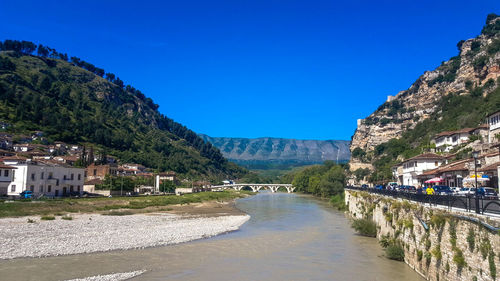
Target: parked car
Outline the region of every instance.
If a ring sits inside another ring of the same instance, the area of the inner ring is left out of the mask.
[[[461,188],[460,191],[458,191],[457,195],[460,196],[467,196],[474,195],[476,190],[475,188],[465,187],[463,188]]]
[[[498,199],[498,195],[494,189],[490,187],[480,187],[478,190],[478,195],[482,196],[487,199]]]
[[[451,195],[452,193],[452,192],[449,186],[439,185],[437,185],[433,187],[435,196],[436,195]]]
[[[414,186],[409,185],[405,185],[404,191],[405,190],[407,192],[416,192],[416,187]]]
[[[361,187],[366,189],[366,188],[370,187],[366,184],[362,184],[364,185],[361,185]]]
[[[452,187],[450,188],[453,194],[458,194],[458,192],[462,189],[459,187]]]
[[[33,192],[29,190],[26,190],[22,192],[21,191],[20,196],[22,198],[26,198],[24,199],[32,198],[33,196]]]
[[[376,184],[375,189],[382,190],[386,188],[382,185],[377,185]]]

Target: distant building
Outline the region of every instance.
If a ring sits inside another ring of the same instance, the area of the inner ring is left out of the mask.
[[[6,165],[0,163],[0,196],[6,196],[8,193],[8,188],[13,179],[14,171],[16,168],[12,166]]]
[[[86,168],[85,173],[86,180],[91,180],[98,179],[103,180],[107,175],[116,176],[118,173],[118,169],[117,165],[108,164],[106,165],[99,165],[91,164]]]
[[[408,159],[402,163],[403,168],[402,181],[402,185],[410,185],[417,186],[420,184],[418,178],[419,175],[428,170],[436,169],[438,167],[446,163],[445,157],[436,154],[430,153],[425,153]]]
[[[84,169],[72,167],[65,165],[51,162],[33,161],[19,157],[7,157],[2,159],[4,164],[11,166],[16,168],[13,179],[8,188],[8,195],[17,195],[25,190],[31,190],[35,195],[56,196],[63,196],[76,193],[81,193],[83,191],[84,177]]]
[[[497,111],[487,117],[487,122],[489,126],[488,143],[493,143],[498,142],[498,140],[495,135],[499,134],[500,132],[500,111]]]
[[[176,181],[176,173],[172,171],[168,171],[170,172],[165,172],[159,173],[160,179],[161,180],[162,180]]]

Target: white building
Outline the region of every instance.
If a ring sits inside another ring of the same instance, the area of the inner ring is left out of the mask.
[[[498,142],[498,139],[496,139],[495,135],[500,133],[500,111],[497,111],[487,117],[487,123],[489,124],[488,143],[493,143]]]
[[[5,165],[4,165],[0,163],[0,196],[5,196],[9,193],[7,191],[9,186],[13,179],[13,176],[14,172],[13,172],[16,168],[11,166]]]
[[[57,196],[63,196],[77,193],[81,194],[83,190],[84,178],[84,169],[58,164],[47,162],[37,162],[17,157],[8,157],[3,159],[4,164],[17,168],[13,172],[13,179],[8,188],[8,195],[17,195],[25,190],[29,190],[33,191],[34,195]]]
[[[434,169],[446,163],[445,157],[436,154],[430,153],[426,153],[411,158],[407,160],[402,163],[403,167],[402,182],[403,185],[407,185],[418,186],[419,182],[417,177],[426,171]],[[397,175],[398,177],[401,175]]]
[[[457,146],[468,142],[470,137],[474,132],[478,128],[466,128],[461,130],[453,131],[441,132],[434,137],[434,141],[436,145],[436,150],[444,152],[448,152]]]

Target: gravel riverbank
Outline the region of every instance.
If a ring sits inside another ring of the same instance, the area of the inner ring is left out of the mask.
[[[0,219],[0,259],[9,259],[25,257],[40,257],[77,254],[170,245],[213,236],[223,233],[236,230],[249,219],[249,215],[238,215],[202,217],[187,216],[163,213],[152,213],[121,216],[106,216],[98,214],[88,214],[74,215],[72,220],[63,220],[59,217],[51,221],[44,221],[34,217],[34,223],[28,223],[28,218],[10,218]]]

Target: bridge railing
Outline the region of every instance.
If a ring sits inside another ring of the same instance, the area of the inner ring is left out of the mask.
[[[466,196],[448,195],[429,195],[422,193],[392,190],[355,187],[349,185],[346,189],[363,191],[392,197],[396,198],[400,198],[427,204],[444,206],[451,210],[451,208],[458,208],[468,212],[475,212],[475,196],[473,195]],[[479,197],[479,208],[482,214],[495,214],[500,215],[500,200],[496,199],[490,199],[480,196]]]

